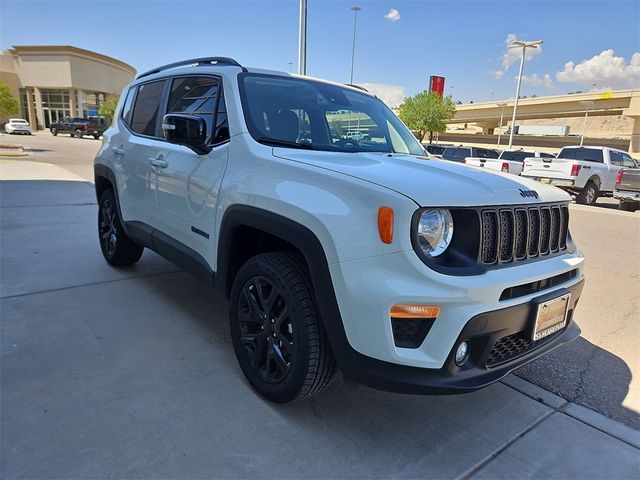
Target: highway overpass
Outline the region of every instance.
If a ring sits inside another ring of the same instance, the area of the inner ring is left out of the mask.
[[[631,140],[629,144],[629,153],[640,153],[640,88],[605,92],[573,94],[520,99],[518,105],[516,125],[518,120],[562,118],[583,116],[587,108],[590,116],[621,115],[632,118],[633,122]],[[504,113],[503,125],[507,124],[511,119],[513,108],[513,100],[488,102],[458,105],[456,115],[447,123],[465,123],[474,124],[482,128],[484,133],[491,133],[499,126],[501,113]]]

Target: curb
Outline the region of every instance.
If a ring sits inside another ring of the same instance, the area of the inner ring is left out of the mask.
[[[587,408],[570,402],[550,392],[515,375],[511,374],[500,381],[502,383],[523,394],[549,407],[558,412],[571,417],[585,424],[633,447],[640,450],[640,432],[626,425]]]

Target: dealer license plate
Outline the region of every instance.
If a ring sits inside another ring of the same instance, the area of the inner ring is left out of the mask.
[[[538,306],[535,325],[533,333],[533,341],[537,341],[562,329],[566,326],[568,309],[570,297],[570,292],[561,296],[548,301],[542,302]]]

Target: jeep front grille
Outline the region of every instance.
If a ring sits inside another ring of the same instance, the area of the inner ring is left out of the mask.
[[[510,263],[557,253],[566,250],[567,246],[569,211],[567,205],[552,205],[535,207],[510,207],[491,209],[483,209],[481,213],[481,246],[480,259],[483,264],[488,265]]]

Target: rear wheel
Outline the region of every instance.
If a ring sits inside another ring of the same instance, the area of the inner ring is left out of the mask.
[[[74,133],[74,136],[77,138],[82,138],[83,135],[82,130],[78,129],[76,129]]]
[[[619,200],[619,210],[631,212],[634,212],[639,209],[640,205],[640,202]]]
[[[584,188],[579,193],[576,198],[576,202],[580,204],[589,205],[593,205],[596,203],[599,193],[598,188],[593,181],[588,181]]]
[[[126,266],[134,264],[141,258],[144,248],[131,240],[126,234],[123,228],[119,217],[114,194],[112,190],[107,190],[102,193],[99,202],[99,212],[98,221],[100,245],[104,257],[109,264],[116,266]]]
[[[245,376],[256,391],[269,400],[278,403],[285,403],[309,397],[323,390],[330,382],[335,372],[335,361],[324,331],[320,323],[313,298],[311,284],[306,269],[294,254],[277,252],[257,255],[246,262],[235,277],[230,302],[230,323],[232,340],[237,359]]]
[[[94,139],[98,140],[100,136],[98,135],[94,135]]]

